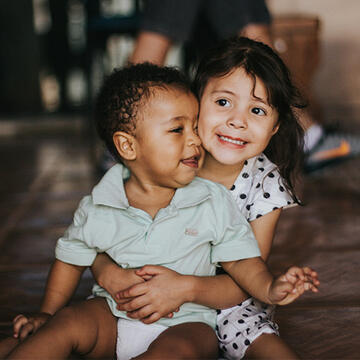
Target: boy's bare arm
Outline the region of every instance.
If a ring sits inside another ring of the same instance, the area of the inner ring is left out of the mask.
[[[103,253],[97,255],[90,269],[97,283],[102,287],[116,300],[116,295],[119,291],[127,288],[133,285],[144,282],[146,280],[135,273],[136,269],[124,269],[117,265],[107,254]]]
[[[82,275],[86,268],[87,267],[74,265],[55,260],[50,270],[40,311],[47,313],[52,315],[68,303],[74,293]]]
[[[55,260],[50,270],[47,281],[45,292],[40,310],[40,312],[29,316],[19,315],[13,320],[14,337],[23,340],[31,333],[36,332],[43,324],[47,322],[49,318],[68,303],[76,289],[82,274],[86,267],[77,266],[65,263],[58,260]]]

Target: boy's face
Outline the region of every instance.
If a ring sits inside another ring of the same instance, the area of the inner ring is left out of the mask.
[[[198,111],[198,102],[193,94],[171,88],[169,89],[153,89],[152,93],[143,108],[139,113],[135,133],[135,138],[137,145],[137,154],[136,161],[141,173],[142,180],[146,181],[151,184],[176,188],[184,186],[191,182],[194,178],[202,160],[200,150],[201,143],[197,133]]]
[[[262,82],[256,77],[256,86],[253,93],[254,84],[252,80],[241,67],[231,73],[223,77],[210,79],[204,90],[200,104],[199,127],[199,135],[206,150],[219,162],[226,165],[243,165],[244,161],[257,155],[264,151],[270,140],[277,130],[278,112],[267,103],[267,92]]]

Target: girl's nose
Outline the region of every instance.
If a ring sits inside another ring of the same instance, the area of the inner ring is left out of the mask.
[[[247,128],[247,119],[245,114],[241,112],[236,112],[230,116],[227,122],[227,125],[230,127],[238,129],[239,128]]]

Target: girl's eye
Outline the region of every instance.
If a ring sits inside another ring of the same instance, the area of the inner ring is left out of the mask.
[[[194,133],[198,135],[198,127],[197,125],[194,129]]]
[[[220,99],[216,101],[217,104],[223,107],[231,106],[230,105],[230,104],[228,100],[224,99]]]
[[[254,107],[256,108],[253,108],[252,107],[251,112],[257,115],[266,115],[265,111],[260,108]]]
[[[183,131],[183,127],[178,127],[176,128],[175,128],[171,130],[170,131],[170,132],[177,133],[181,133]]]

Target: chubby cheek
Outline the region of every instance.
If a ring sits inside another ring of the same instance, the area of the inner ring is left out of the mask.
[[[202,166],[204,162],[205,157],[205,153],[206,151],[202,145],[199,147],[200,153],[200,157],[198,161],[198,168],[200,169]]]
[[[198,127],[198,133],[201,141],[204,147],[206,148],[207,146],[208,140],[209,142],[211,124],[210,124],[206,122],[200,118],[199,120]]]

